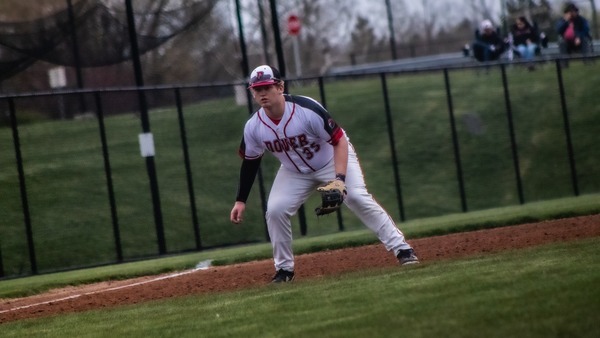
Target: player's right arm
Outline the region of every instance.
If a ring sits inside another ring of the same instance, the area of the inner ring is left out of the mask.
[[[236,200],[230,214],[230,221],[233,223],[238,224],[242,222],[245,209],[246,202],[259,169],[262,157],[262,154],[258,156],[248,158],[246,151],[246,147],[245,138],[243,138],[240,147],[239,154],[243,159],[240,171],[238,187],[236,198]]]
[[[244,159],[240,171],[240,175],[237,194],[235,203],[230,215],[231,222],[238,224],[242,222],[245,209],[245,205],[259,168],[261,162],[261,158],[252,160]]]

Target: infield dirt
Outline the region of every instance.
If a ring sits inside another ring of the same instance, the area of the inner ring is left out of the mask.
[[[133,304],[172,297],[181,297],[189,295],[231,291],[252,287],[267,286],[274,271],[272,259],[217,267],[211,267],[205,270],[192,270],[156,276],[149,276],[127,280],[106,282],[82,286],[57,289],[39,295],[15,299],[0,300],[0,323],[19,320]],[[457,258],[518,249],[557,242],[563,242],[600,236],[600,215],[595,215],[563,219],[433,237],[409,240],[422,262]],[[392,254],[386,251],[381,244],[338,250],[333,250],[296,256],[296,280],[300,281],[368,269],[397,266],[398,262]]]

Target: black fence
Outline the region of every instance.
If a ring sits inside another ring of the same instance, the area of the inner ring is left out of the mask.
[[[239,244],[269,241],[263,217],[270,183],[279,164],[267,155],[247,206],[246,226],[232,226],[228,217],[236,191],[240,160],[236,154],[245,120],[255,110],[243,83],[213,85],[144,87],[36,93],[0,96],[0,106],[10,124],[0,129],[0,197],[0,276],[5,278],[102,265]],[[371,192],[398,222],[415,219],[584,194],[600,192],[600,156],[597,145],[600,141],[600,98],[596,93],[599,83],[597,57],[538,61],[532,73],[522,63],[499,63],[421,70],[296,79],[288,80],[289,92],[319,99],[345,129],[358,152]],[[320,220],[309,212],[318,202],[313,195],[295,217],[295,235],[313,235],[363,228],[358,219],[346,212]],[[73,113],[56,113],[57,119],[31,122],[39,113],[71,108]],[[123,106],[133,106],[132,113],[119,113]]]

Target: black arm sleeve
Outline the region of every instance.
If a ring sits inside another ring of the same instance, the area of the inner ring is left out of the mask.
[[[261,161],[262,157],[252,160],[244,159],[241,166],[240,173],[239,183],[237,192],[236,201],[240,201],[245,203],[248,197],[260,166]]]

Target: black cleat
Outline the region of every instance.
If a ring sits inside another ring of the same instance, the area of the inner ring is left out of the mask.
[[[418,257],[415,254],[414,250],[412,248],[410,249],[402,250],[398,253],[397,257],[400,263],[400,265],[404,265],[417,264],[419,263]]]
[[[273,277],[271,283],[281,283],[292,282],[294,279],[294,272],[287,271],[282,269],[279,269]]]

